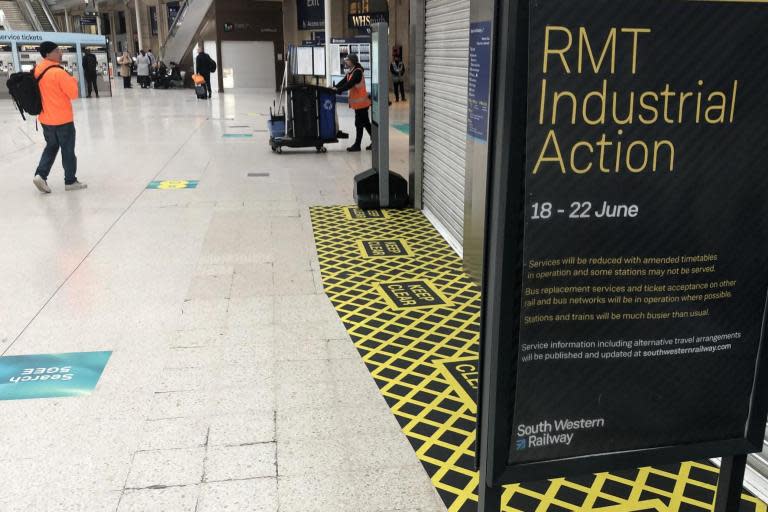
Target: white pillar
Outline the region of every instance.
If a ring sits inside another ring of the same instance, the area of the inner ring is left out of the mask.
[[[65,24],[65,28],[66,32],[71,32],[70,19],[67,8],[64,11]]]
[[[138,45],[137,52],[140,52],[141,49],[143,49],[143,44],[141,20],[140,14],[141,6],[141,0],[135,0],[136,23],[137,27]]]
[[[97,11],[96,19],[97,33],[98,35],[102,35],[102,28],[101,13]]]
[[[331,71],[331,55],[330,51],[331,39],[331,30],[332,20],[331,16],[332,10],[332,0],[324,0],[324,19],[325,41],[326,71],[326,87],[332,87]]]

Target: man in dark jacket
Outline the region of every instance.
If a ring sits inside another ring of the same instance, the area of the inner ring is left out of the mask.
[[[94,91],[98,99],[99,94],[97,80],[98,72],[97,74],[98,62],[96,57],[89,49],[85,48],[82,65],[87,85],[87,96],[89,99]]]
[[[196,72],[204,77],[209,100],[212,96],[211,81],[211,73],[215,71],[216,65],[212,58],[208,54],[204,52],[203,45],[198,45],[198,54],[196,58]]]

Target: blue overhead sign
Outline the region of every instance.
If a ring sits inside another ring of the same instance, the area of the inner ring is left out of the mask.
[[[324,0],[297,0],[297,17],[299,30],[306,30],[323,29],[325,25],[325,17]]]

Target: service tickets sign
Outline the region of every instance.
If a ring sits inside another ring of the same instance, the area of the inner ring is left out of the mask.
[[[513,464],[743,439],[755,404],[753,397],[768,285],[768,92],[768,46],[765,36],[768,8],[761,4],[646,0],[538,0],[530,2],[523,233],[519,337],[514,364],[515,384],[508,464]]]

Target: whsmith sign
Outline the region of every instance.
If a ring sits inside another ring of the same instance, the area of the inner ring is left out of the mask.
[[[368,28],[374,23],[389,23],[389,17],[388,12],[379,12],[377,13],[371,13],[349,14],[348,17],[348,24],[349,28]]]
[[[493,163],[488,234],[480,416],[480,445],[483,485],[493,489],[505,482],[540,479],[709,457],[739,457],[762,450],[768,404],[763,333],[768,279],[768,173],[764,173],[768,134],[768,52],[763,51],[768,4],[671,0],[539,0],[506,4],[513,26],[498,28],[497,54],[515,52],[514,65],[504,64],[495,80],[497,97],[511,98],[496,115],[495,137],[508,156]]]

